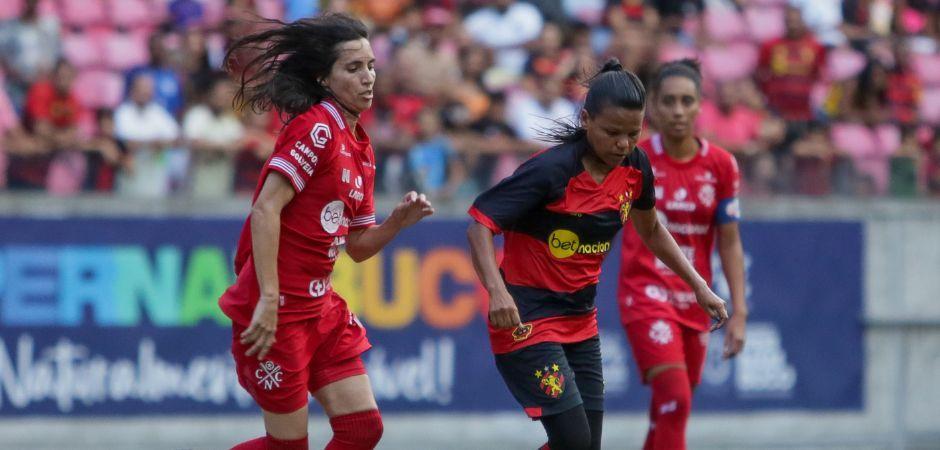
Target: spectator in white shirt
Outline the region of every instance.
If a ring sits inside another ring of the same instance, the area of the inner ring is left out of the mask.
[[[149,75],[141,74],[133,79],[128,101],[120,105],[115,112],[115,136],[124,143],[128,151],[126,162],[118,178],[117,191],[123,195],[142,197],[164,197],[170,192],[170,165],[168,153],[177,143],[179,136],[179,127],[172,115],[165,109],[154,101],[154,81]]]
[[[515,75],[521,73],[528,56],[525,45],[538,38],[544,24],[543,18],[539,10],[531,4],[506,0],[493,0],[491,5],[480,9],[467,16],[464,22],[464,26],[470,37],[475,41],[493,49],[496,53],[496,61],[497,65]]]
[[[552,127],[554,120],[576,120],[577,110],[575,104],[562,95],[563,86],[561,80],[554,77],[533,77],[532,83],[527,83],[532,87],[512,96],[509,102],[509,112],[508,123],[515,130],[519,137],[534,143],[541,143],[541,133]]]
[[[232,195],[234,179],[234,160],[241,148],[241,142],[244,135],[243,125],[234,112],[232,106],[234,87],[228,79],[220,77],[212,81],[205,103],[197,105],[188,111],[183,120],[183,135],[191,152],[191,182],[192,194],[197,197],[208,197],[217,198]]]

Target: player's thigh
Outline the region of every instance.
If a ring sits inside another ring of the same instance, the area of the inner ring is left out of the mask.
[[[563,345],[566,358],[575,375],[574,380],[577,386],[584,404],[584,409],[588,411],[603,411],[604,393],[604,382],[600,342],[599,336],[595,336],[584,341]]]
[[[335,417],[358,412],[378,409],[368,376],[364,374],[344,378],[326,385],[313,393],[314,397],[323,408],[328,417]]]
[[[286,415],[294,413],[302,409],[306,411],[308,400],[307,386],[309,377],[308,362],[310,351],[308,346],[309,336],[309,324],[303,321],[278,325],[276,333],[276,341],[264,359],[260,360],[255,356],[246,356],[245,352],[250,348],[251,344],[242,344],[239,337],[244,327],[237,324],[233,325],[232,351],[234,359],[239,383],[263,410],[275,414]]]
[[[582,400],[576,383],[572,382],[576,377],[569,364],[561,344],[552,342],[542,342],[508,353],[495,355],[497,368],[513,396],[522,407],[527,415],[534,419],[560,413],[581,404]]]
[[[686,363],[682,330],[679,325],[670,320],[654,318],[631,322],[626,325],[627,337],[640,373],[644,374],[643,382],[648,383],[651,378],[666,368],[673,367],[684,367]]]
[[[708,331],[701,331],[686,327],[681,327],[683,332],[683,349],[685,353],[685,363],[690,381],[692,387],[696,386],[700,383],[707,354],[708,346],[710,335]]]

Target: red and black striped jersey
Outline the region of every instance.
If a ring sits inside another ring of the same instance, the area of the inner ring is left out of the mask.
[[[645,152],[637,148],[599,184],[583,167],[582,159],[588,143],[582,140],[556,146],[539,153],[524,163],[511,175],[478,197],[468,212],[473,218],[494,232],[504,234],[504,256],[500,268],[507,287],[518,307],[523,326],[518,331],[489,329],[494,352],[503,353],[541,342],[576,342],[597,334],[596,311],[594,300],[602,263],[611,246],[611,241],[627,220],[631,208],[650,209],[655,205],[653,174]]]

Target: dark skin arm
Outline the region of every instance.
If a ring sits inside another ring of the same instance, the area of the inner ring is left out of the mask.
[[[717,321],[712,327],[712,331],[722,327],[728,318],[725,302],[713,293],[703,278],[699,275],[691,264],[685,257],[671,235],[659,221],[655,209],[644,210],[634,209],[629,213],[634,227],[641,239],[649,250],[684,281],[694,291],[698,303],[708,315]]]
[[[495,247],[493,239],[494,233],[485,226],[477,222],[473,222],[468,228],[467,233],[473,265],[478,277],[482,282],[490,297],[489,308],[489,321],[496,328],[514,328],[520,324],[520,318],[516,304],[507,289],[497,267]]]

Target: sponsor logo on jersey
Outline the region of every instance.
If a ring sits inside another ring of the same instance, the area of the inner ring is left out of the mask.
[[[341,144],[340,153],[342,155],[346,157],[352,157],[352,154],[348,151],[347,150],[345,144]]]
[[[320,215],[321,224],[325,232],[332,234],[336,232],[343,223],[344,210],[345,206],[342,200],[335,200],[325,205]]]
[[[711,184],[703,184],[699,190],[698,194],[698,198],[701,203],[706,207],[710,207],[713,205],[715,198],[715,187]]]
[[[255,370],[255,375],[258,380],[258,384],[265,390],[271,390],[280,387],[280,384],[283,380],[283,372],[280,366],[271,361],[264,361],[259,363],[259,368]]]
[[[354,188],[349,190],[348,196],[352,199],[356,201],[362,201],[364,198],[364,192]]]
[[[351,181],[351,172],[348,168],[343,168],[342,170],[341,177],[341,182],[349,184]]]
[[[545,394],[554,399],[558,398],[563,394],[565,386],[565,378],[563,373],[561,373],[560,368],[554,361],[550,366],[547,365],[540,369],[536,370],[534,374],[539,383],[539,387]]]
[[[684,188],[679,187],[673,194],[673,199],[667,202],[666,201],[665,209],[670,210],[676,210],[680,211],[691,212],[696,209],[696,205],[694,202],[686,201],[689,192]]]
[[[673,341],[673,332],[671,327],[663,320],[658,320],[652,324],[649,331],[649,336],[652,341],[660,345],[665,345]]]
[[[693,179],[698,182],[709,183],[713,184],[718,182],[717,178],[714,175],[711,171],[706,170],[702,173],[698,174]]]
[[[605,241],[588,244],[581,244],[579,236],[570,230],[562,229],[554,230],[549,236],[548,243],[550,253],[557,259],[565,259],[577,253],[593,255],[596,254],[603,254],[609,251],[611,246],[610,241]]]
[[[296,162],[299,167],[310,177],[313,173],[313,164],[308,163],[304,157],[295,149],[291,149],[290,153],[292,157]]]
[[[363,182],[362,177],[357,175],[355,179],[355,185],[357,189],[361,189],[363,184]]]
[[[313,127],[309,135],[312,142],[315,147],[320,148],[325,148],[327,141],[332,138],[330,128],[329,126],[323,123],[317,122]]]
[[[308,291],[309,295],[313,298],[317,298],[321,297],[326,294],[331,286],[330,279],[328,278],[317,279],[311,280],[308,287]]]
[[[346,241],[344,236],[336,236],[333,240],[328,250],[328,259],[333,262],[338,256],[340,248],[344,245]]]

